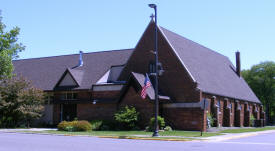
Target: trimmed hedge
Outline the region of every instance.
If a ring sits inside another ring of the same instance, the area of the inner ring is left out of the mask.
[[[83,121],[73,121],[69,122],[67,121],[63,121],[60,123],[59,123],[57,127],[59,131],[72,131],[70,132],[77,131],[88,131],[92,130],[92,125],[87,121],[81,120]]]

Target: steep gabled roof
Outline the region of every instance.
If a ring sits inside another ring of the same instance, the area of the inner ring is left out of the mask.
[[[66,69],[69,68],[70,72],[74,78],[80,86],[73,89],[90,89],[92,85],[96,83],[105,72],[109,70],[111,66],[116,65],[122,65],[126,63],[128,59],[132,52],[132,49],[125,49],[123,50],[118,50],[98,52],[87,53],[83,53],[83,57],[84,65],[73,69],[77,64],[78,66],[79,54],[49,57],[40,58],[28,59],[17,60],[13,61],[14,67],[15,68],[14,73],[20,76],[20,75],[26,78],[31,81],[37,87],[44,90],[52,90],[60,79]]]
[[[67,87],[75,88],[81,86],[81,84],[83,77],[83,71],[81,70],[79,70],[67,68],[56,84],[54,88],[55,89],[61,88],[64,87],[69,88]]]
[[[203,92],[229,97],[237,99],[245,100],[257,103],[261,103],[259,100],[250,88],[242,77],[237,76],[235,68],[232,64],[228,58],[199,44],[185,38],[162,27],[158,27],[172,48],[175,52],[194,81],[198,83],[198,88]]]

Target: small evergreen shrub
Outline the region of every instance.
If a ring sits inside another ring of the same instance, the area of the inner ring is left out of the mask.
[[[172,131],[172,128],[170,126],[166,126],[164,129],[164,131]]]
[[[120,109],[119,111],[115,113],[114,118],[117,123],[118,123],[118,128],[124,130],[132,130],[137,127],[138,118],[139,114],[134,107],[130,107],[126,106],[125,107]]]
[[[165,122],[164,118],[163,118],[160,116],[157,117],[159,129],[162,130],[163,130],[165,126]],[[155,123],[155,119],[153,116],[150,120],[149,126],[146,131],[153,131],[154,129]]]

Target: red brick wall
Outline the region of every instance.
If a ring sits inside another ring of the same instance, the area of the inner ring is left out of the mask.
[[[93,91],[92,93],[92,97],[95,98],[109,98],[114,99],[119,97],[120,93],[120,91]]]
[[[219,115],[219,119],[218,124],[219,122],[221,126],[249,126],[250,115],[254,114],[254,116],[256,119],[260,119],[261,117],[260,104],[256,104],[256,107],[258,107],[258,112],[255,112],[255,104],[250,102],[244,101],[235,101],[235,99],[222,97],[223,96],[217,96],[213,97],[213,95],[205,93],[202,93],[202,98],[206,98],[210,102],[208,106],[208,111],[210,111],[210,113],[214,115],[214,118],[217,118],[217,115]],[[218,102],[216,101],[220,100],[222,109],[220,114],[218,114],[217,109],[218,108],[212,107]],[[226,105],[229,104],[232,103],[232,111],[230,114],[230,110],[226,108]],[[235,107],[238,103],[241,107],[242,105],[241,110],[236,110],[236,107]],[[250,111],[246,111],[246,105],[244,104],[249,104],[247,105],[251,108]],[[216,125],[217,127],[217,122]]]
[[[171,126],[179,130],[195,130],[200,131],[202,127],[202,121],[204,125],[204,132],[206,129],[206,114],[202,114],[205,112],[199,108],[164,108],[163,110],[163,114],[164,118],[169,122],[167,123],[171,123]]]
[[[170,97],[173,101],[180,102],[196,102],[200,101],[200,91],[196,90],[197,84],[193,82],[187,71],[186,71],[178,58],[172,49],[169,44],[161,34],[162,33],[158,32],[159,33],[158,37],[159,47],[158,49],[159,53],[159,60],[162,64],[165,71],[161,77],[160,75],[159,82],[159,87],[161,92]],[[154,31],[154,24],[151,24],[147,29],[138,44],[135,50],[132,55],[129,59],[119,79],[122,80],[127,80],[131,72],[144,73],[148,72],[149,65],[150,61],[154,61],[154,54],[150,51],[154,50],[154,37],[153,39]],[[179,77],[181,78],[175,78],[175,76]]]
[[[134,106],[139,113],[140,120],[139,125],[142,127],[140,128],[144,128],[147,126],[148,126],[149,121],[154,115],[154,105],[152,101],[150,101],[147,97],[144,101],[140,96],[140,89],[139,92],[136,92],[134,88],[131,85],[127,91],[124,97],[119,104],[119,108],[123,107],[127,105],[130,106]]]
[[[79,120],[89,120],[87,121],[96,120],[112,120],[113,118],[114,112],[115,114],[117,107],[116,109],[116,104],[103,104],[99,103],[95,104],[90,103],[87,103],[83,104],[77,104],[77,116]]]

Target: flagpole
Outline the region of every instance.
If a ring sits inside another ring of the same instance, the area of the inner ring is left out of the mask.
[[[150,8],[154,8],[155,14],[155,36],[154,34],[155,43],[154,48],[155,46],[155,119],[154,132],[152,136],[154,137],[158,137],[159,136],[158,132],[159,130],[158,121],[157,117],[158,117],[159,108],[158,91],[158,63],[159,65],[158,60],[158,46],[157,48],[158,44],[157,29],[157,8],[156,4],[149,4],[149,5]]]

